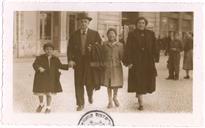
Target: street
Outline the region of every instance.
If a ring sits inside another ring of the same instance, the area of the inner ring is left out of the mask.
[[[142,112],[162,112],[166,113],[179,112],[192,112],[192,78],[188,80],[184,80],[185,73],[182,67],[183,57],[181,57],[180,80],[176,81],[172,80],[165,80],[168,75],[168,71],[166,67],[167,56],[161,55],[160,62],[156,64],[157,69],[158,73],[156,86],[156,90],[154,93],[145,95],[144,98],[144,109]],[[22,59],[14,59],[13,78],[13,103],[14,111],[22,113],[23,112],[30,113],[34,113],[39,103],[37,96],[33,95],[32,90],[33,86],[34,72],[32,65],[34,58],[26,58]],[[124,85],[122,89],[119,88],[118,97],[120,104],[119,108],[114,107],[110,109],[107,109],[108,100],[107,95],[107,91],[105,87],[101,87],[101,90],[95,91],[93,96],[94,102],[93,104],[89,104],[87,99],[87,95],[85,91],[85,107],[83,111],[84,112],[95,109],[102,110],[108,112],[141,112],[136,108],[138,107],[137,100],[134,93],[127,93],[127,85],[128,69],[124,66]],[[75,92],[74,87],[74,73],[72,68],[67,71],[61,70],[61,79],[60,79],[63,90],[63,92],[53,96],[52,107],[51,106],[52,112],[62,113],[69,112],[75,112],[76,110]],[[60,57],[62,63],[66,63],[66,57]],[[192,77],[192,71],[191,74]]]

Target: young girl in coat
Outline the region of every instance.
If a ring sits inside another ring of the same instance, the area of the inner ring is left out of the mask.
[[[33,88],[33,93],[37,95],[40,103],[36,110],[36,112],[41,112],[45,105],[44,104],[44,95],[46,98],[46,108],[45,113],[50,113],[51,111],[51,106],[52,94],[55,94],[59,92],[62,92],[62,88],[59,80],[60,78],[60,74],[59,69],[68,70],[68,65],[66,64],[62,64],[59,59],[59,58],[53,55],[54,47],[52,44],[48,43],[43,46],[44,54],[37,56],[33,64],[33,67],[35,71],[34,81]]]
[[[117,107],[119,107],[119,102],[117,98],[118,88],[122,88],[123,86],[123,77],[122,64],[121,64],[123,57],[123,44],[117,41],[116,39],[117,33],[115,29],[111,28],[107,31],[107,33],[108,41],[104,42],[103,45],[104,55],[105,73],[104,80],[104,84],[107,88],[108,98],[108,104],[107,108],[112,108],[113,106],[113,101],[115,105]],[[113,92],[113,97],[112,95]]]

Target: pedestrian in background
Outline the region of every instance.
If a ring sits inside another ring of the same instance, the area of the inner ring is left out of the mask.
[[[162,37],[160,35],[157,37],[157,42],[159,47],[160,53],[162,49],[163,51],[163,46]]]
[[[186,37],[184,43],[185,44],[184,47],[184,57],[183,64],[183,68],[186,72],[186,77],[185,75],[184,79],[188,79],[190,78],[189,71],[192,70],[193,70],[193,37],[192,33],[186,33]]]
[[[181,42],[179,37],[179,33],[173,33],[171,37],[171,41],[169,45],[168,52],[168,66],[167,66],[169,71],[169,75],[167,79],[168,80],[170,79],[179,80],[179,76],[180,62],[180,53],[183,49],[183,47],[182,42]]]
[[[104,42],[103,45],[104,57],[105,73],[104,80],[104,84],[107,88],[108,98],[108,104],[107,108],[112,108],[113,106],[113,100],[115,105],[117,108],[120,105],[117,97],[118,93],[118,88],[122,88],[123,86],[123,75],[122,64],[121,64],[123,57],[123,45],[122,43],[117,41],[117,33],[115,29],[111,28],[107,31],[107,33],[108,41]],[[113,93],[113,97],[112,95]]]
[[[168,51],[171,39],[171,37],[172,33],[167,33],[165,37],[163,38],[164,50],[165,50],[164,55],[167,56],[168,55]]]
[[[162,48],[162,39],[160,35],[159,35],[156,40],[155,44],[155,48],[158,50],[157,54],[159,55],[155,55],[159,57],[158,60],[159,62],[160,60],[160,55]]]
[[[146,29],[148,22],[144,17],[139,17],[136,22],[136,29],[128,34],[127,42],[126,44],[124,58],[124,64],[129,67],[128,80],[128,92],[135,93],[138,100],[139,105],[138,109],[143,111],[143,95],[154,92],[156,87],[156,81],[157,71],[154,63],[159,61],[159,50],[156,45],[156,40],[154,32]]]
[[[62,88],[60,82],[60,78],[61,72],[60,74],[59,69],[68,70],[68,65],[66,64],[62,64],[59,59],[59,58],[53,55],[54,47],[52,44],[48,43],[46,44],[44,44],[43,49],[45,53],[39,56],[37,56],[33,64],[33,67],[35,71],[34,81],[33,88],[33,93],[39,97],[39,101],[40,103],[36,110],[36,112],[41,112],[44,106],[44,96],[46,96],[46,108],[45,113],[47,113],[51,112],[51,106],[52,94],[55,94],[59,92],[62,92]]]

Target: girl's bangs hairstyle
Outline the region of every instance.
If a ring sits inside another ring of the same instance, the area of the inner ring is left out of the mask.
[[[107,36],[112,30],[115,34],[116,35],[117,35],[117,31],[113,28],[109,28],[107,32]]]

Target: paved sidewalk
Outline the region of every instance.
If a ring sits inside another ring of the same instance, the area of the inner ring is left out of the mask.
[[[188,80],[184,80],[183,78],[185,74],[183,70],[181,70],[180,75],[180,80],[176,81],[168,80],[164,79],[168,76],[168,71],[166,67],[166,63],[167,57],[161,56],[160,63],[156,64],[158,72],[156,92],[144,96],[144,112],[192,112],[192,79]],[[32,64],[35,58],[25,59],[21,59],[15,60],[14,65],[14,83],[13,87],[14,93],[13,92],[14,102],[14,111],[17,112],[27,112],[25,113],[35,112],[35,110],[38,105],[38,100],[37,96],[33,95],[32,90],[34,74],[34,69],[33,71]],[[102,110],[108,112],[140,112],[137,109],[137,101],[134,93],[127,93],[127,76],[128,72],[126,67],[124,67],[124,87],[121,89],[119,89],[119,93],[118,95],[120,104],[120,108],[116,108],[108,109],[106,108],[108,100],[107,97],[107,91],[105,87],[101,87],[101,90],[94,92],[94,102],[92,105],[88,104],[87,98],[87,94],[85,92],[85,108],[82,112],[86,112],[90,110],[97,109]],[[74,74],[73,69],[69,69],[69,71],[62,71],[61,79],[62,89],[63,87],[63,92],[53,96],[52,108],[52,112],[64,113],[65,112],[75,112],[76,108],[75,101],[74,78]],[[61,57],[62,62],[66,63],[66,57]]]

